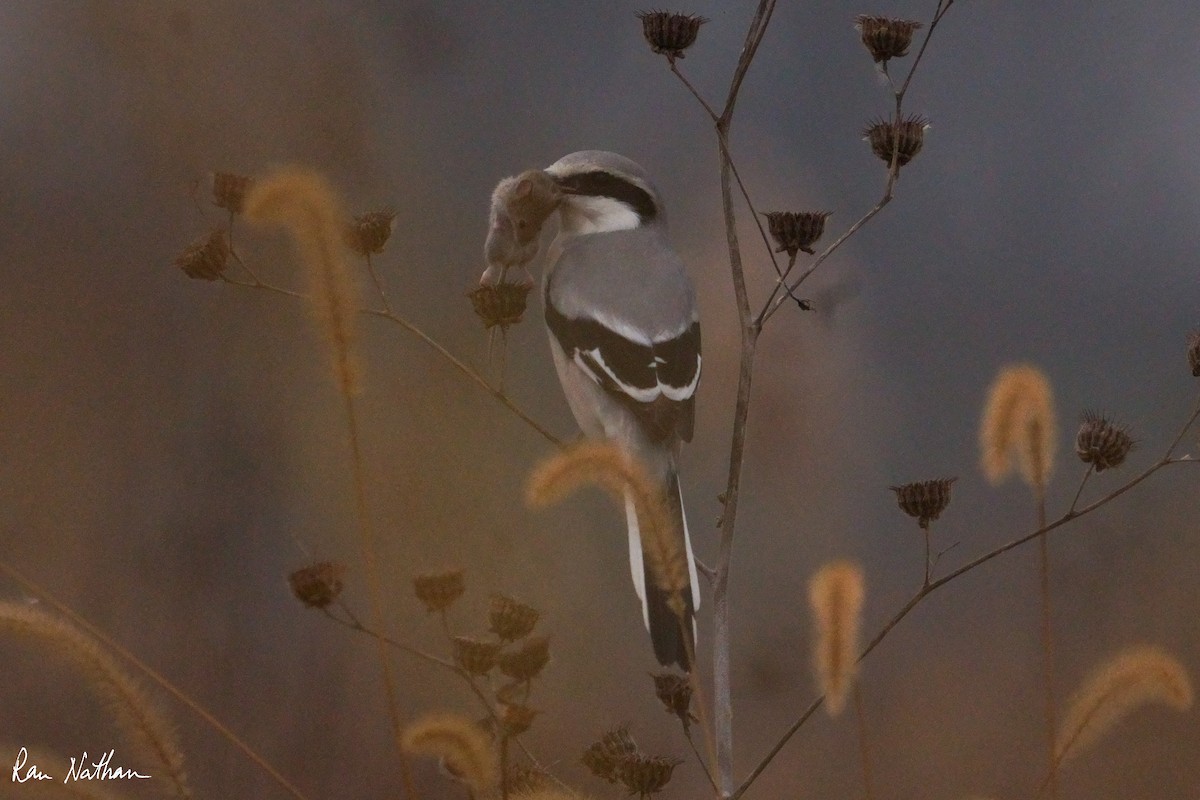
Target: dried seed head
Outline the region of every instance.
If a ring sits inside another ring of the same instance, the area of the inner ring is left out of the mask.
[[[495,667],[501,647],[499,643],[475,639],[467,637],[453,637],[454,660],[457,665],[467,672],[474,675],[485,675]]]
[[[540,712],[525,705],[515,704],[506,706],[501,717],[503,735],[509,737],[518,736],[529,730],[535,718]]]
[[[215,230],[206,237],[193,242],[175,259],[175,263],[189,278],[216,281],[224,272],[227,266],[230,251],[224,230]]]
[[[1139,708],[1149,704],[1161,704],[1178,711],[1186,711],[1192,707],[1194,693],[1186,668],[1170,654],[1155,646],[1141,645],[1126,649],[1098,667],[1081,686],[1071,700],[1056,736],[1055,754],[1060,761],[1082,752],[1097,741],[1120,720]]]
[[[862,569],[851,562],[842,561],[828,564],[822,567],[809,582],[809,600],[816,628],[816,645],[814,649],[814,661],[819,684],[827,700],[827,708],[831,716],[835,716],[842,711],[857,674],[858,645],[861,614],[865,591]]]
[[[216,206],[236,214],[243,211],[244,199],[253,179],[248,176],[221,172],[215,172],[212,180],[213,202]]]
[[[396,212],[390,208],[354,217],[353,221],[344,229],[344,240],[347,246],[356,253],[363,256],[382,253],[394,229],[396,216]]]
[[[630,794],[645,798],[660,791],[669,783],[675,767],[682,763],[679,759],[635,753],[622,759],[617,767],[617,776]]]
[[[665,55],[673,64],[674,58],[684,58],[684,51],[695,42],[701,25],[707,22],[706,18],[697,15],[659,11],[639,12],[638,17],[642,21],[644,37],[655,53]]]
[[[663,704],[667,712],[676,715],[686,728],[691,722],[690,706],[692,694],[692,687],[688,678],[674,673],[664,672],[650,675],[654,680],[656,696]]]
[[[527,682],[538,676],[549,660],[549,641],[547,637],[536,637],[527,640],[519,650],[500,654],[498,662],[501,670],[504,674],[516,681]]]
[[[487,795],[496,787],[499,775],[499,760],[489,735],[472,721],[457,714],[431,714],[416,721],[405,728],[402,737],[403,749],[409,753],[432,756],[442,759],[447,770],[467,784],[475,796]]]
[[[1134,445],[1127,426],[1117,424],[1096,412],[1089,411],[1084,414],[1076,440],[1076,451],[1082,462],[1093,464],[1096,472],[1116,467],[1123,463],[1127,455]]]
[[[1188,338],[1188,361],[1193,376],[1200,377],[1200,330],[1190,334]]]
[[[618,770],[623,760],[638,753],[638,748],[627,727],[622,726],[608,732],[598,741],[589,746],[583,753],[581,761],[593,774],[611,783],[619,782]]]
[[[505,329],[522,321],[527,302],[527,297],[532,288],[532,284],[503,282],[494,284],[482,284],[468,293],[476,314],[480,317],[487,329],[497,326]]]
[[[914,32],[924,26],[920,22],[877,16],[859,15],[854,26],[861,34],[862,41],[873,57],[875,63],[884,62],[891,58],[905,56],[910,46]]]
[[[931,521],[936,520],[948,506],[951,500],[951,487],[958,477],[938,479],[889,487],[892,491],[896,492],[898,505],[908,515],[918,519],[921,529],[927,529]]]
[[[814,252],[811,246],[820,238],[824,231],[825,222],[832,212],[765,212],[769,231],[778,246],[775,252],[787,252],[789,257],[793,257],[800,251],[810,254]]]
[[[525,798],[534,796],[541,797],[538,793],[550,791],[553,784],[553,779],[550,773],[532,764],[522,763],[510,767],[507,773],[506,784],[511,797]],[[569,800],[569,797],[564,795],[562,800]]]
[[[416,596],[425,606],[428,612],[440,612],[452,605],[465,591],[464,570],[455,570],[442,573],[421,575],[414,578],[414,588]]]
[[[1048,377],[1039,369],[1026,363],[1007,367],[999,372],[989,391],[980,427],[981,466],[989,480],[994,484],[1001,482],[1013,468],[1014,454],[1023,478],[1030,486],[1045,489],[1053,467],[1057,438],[1057,418],[1054,410],[1053,393]]]
[[[344,565],[336,562],[319,562],[293,572],[288,576],[289,585],[295,597],[308,607],[322,609],[329,605],[337,599],[343,588]]]
[[[539,611],[504,595],[493,595],[491,599],[490,614],[491,631],[505,641],[515,641],[523,638],[532,632],[539,619]]]
[[[909,163],[922,149],[924,134],[929,127],[928,119],[916,114],[900,118],[899,123],[892,118],[873,121],[863,132],[864,139],[869,142],[875,155],[890,166],[894,147],[898,166],[902,167]]]

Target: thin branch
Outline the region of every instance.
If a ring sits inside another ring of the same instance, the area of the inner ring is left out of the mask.
[[[35,596],[85,630],[107,648],[119,656],[195,714],[269,776],[285,791],[298,800],[307,800],[306,796],[288,780],[262,756],[195,700],[129,650],[120,645],[107,634],[84,618],[36,583],[5,561],[0,560],[0,569],[30,594]]]
[[[446,348],[414,324],[393,311],[373,309],[359,309],[360,314],[381,318],[390,321],[423,341],[462,374],[481,388],[549,442],[560,448],[565,447],[564,442],[535,420],[515,403],[501,390],[490,383],[482,375],[455,356]],[[224,283],[235,286],[271,292],[296,299],[307,300],[306,295],[255,279],[255,282],[245,282],[223,276]]]
[[[392,309],[386,292],[382,282],[375,269],[371,257],[371,253],[365,253],[365,258],[367,269],[385,310],[391,314]]]
[[[927,597],[938,589],[1007,552],[1055,530],[1108,504],[1135,487],[1163,468],[1175,464],[1196,463],[1200,461],[1186,457],[1174,458],[1172,454],[1179,443],[1200,416],[1199,402],[1162,458],[1123,485],[1079,510],[1071,509],[1056,520],[984,553],[966,564],[921,588],[899,609],[877,633],[859,655],[858,661],[862,661],[885,639],[887,635]],[[729,799],[738,800],[823,702],[824,697],[817,697],[760,761]]]

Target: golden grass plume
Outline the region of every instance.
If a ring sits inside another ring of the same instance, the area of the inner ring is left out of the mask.
[[[689,583],[688,566],[682,544],[682,535],[677,530],[662,489],[641,464],[614,444],[606,442],[584,441],[546,460],[533,471],[527,484],[526,501],[532,507],[544,507],[558,502],[584,486],[594,485],[606,490],[622,507],[626,496],[630,497],[636,507],[644,553],[658,587],[678,599],[687,588]]]
[[[1040,369],[1025,363],[1006,367],[1000,371],[990,388],[980,428],[981,466],[989,481],[995,484],[1002,482],[1013,469],[1014,456],[1023,478],[1032,488],[1045,489],[1053,469],[1056,448],[1057,426],[1052,390],[1049,380]]]
[[[816,627],[816,643],[814,653],[815,670],[821,690],[825,694],[828,711],[834,717],[842,711],[856,675],[861,614],[865,592],[863,572],[858,565],[847,561],[837,561],[824,566],[814,574],[809,583],[809,599]]]
[[[1128,648],[1097,667],[1079,688],[1072,699],[1056,736],[1055,757],[1059,762],[1081,752],[1101,739],[1103,735],[1128,714],[1145,705],[1155,703],[1180,711],[1187,711],[1193,703],[1193,691],[1187,671],[1180,662],[1159,647],[1144,645]]]
[[[170,789],[175,797],[190,798],[181,750],[174,730],[144,690],[96,641],[65,621],[34,608],[10,602],[0,602],[0,632],[37,642],[62,657],[81,672],[87,684],[103,702],[139,757],[159,765],[147,770]]]
[[[355,355],[357,300],[356,284],[344,257],[343,216],[336,193],[318,173],[290,166],[253,183],[245,198],[245,215],[252,223],[283,226],[292,235],[302,260],[309,272],[310,292],[317,321],[332,350],[335,377],[343,391],[356,392],[358,387],[358,363]]]
[[[476,722],[457,714],[440,712],[427,715],[409,724],[403,731],[402,742],[404,749],[410,754],[436,757],[442,759],[447,769],[466,783],[476,797],[481,796],[494,790],[498,784],[500,772],[499,760],[491,739]]]

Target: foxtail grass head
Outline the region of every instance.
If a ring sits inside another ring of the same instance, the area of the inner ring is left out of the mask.
[[[440,758],[448,771],[466,784],[474,796],[481,797],[493,791],[499,782],[499,759],[489,735],[476,723],[460,715],[447,713],[434,713],[418,719],[405,728],[402,735],[402,744],[405,751],[414,755]]]
[[[990,388],[980,427],[981,466],[989,481],[996,485],[1001,482],[1017,467],[1026,483],[1040,492],[1045,489],[1053,469],[1056,450],[1057,424],[1050,382],[1042,371],[1030,365],[1015,365],[1002,369]]]
[[[830,714],[835,716],[842,711],[857,674],[859,631],[865,591],[863,573],[858,565],[844,560],[823,566],[809,581],[809,600],[815,624],[816,638],[814,653],[815,671]]]

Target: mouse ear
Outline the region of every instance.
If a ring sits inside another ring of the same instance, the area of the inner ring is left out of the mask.
[[[523,198],[529,196],[533,190],[532,180],[527,179],[520,180],[515,188],[513,193],[515,198]]]

